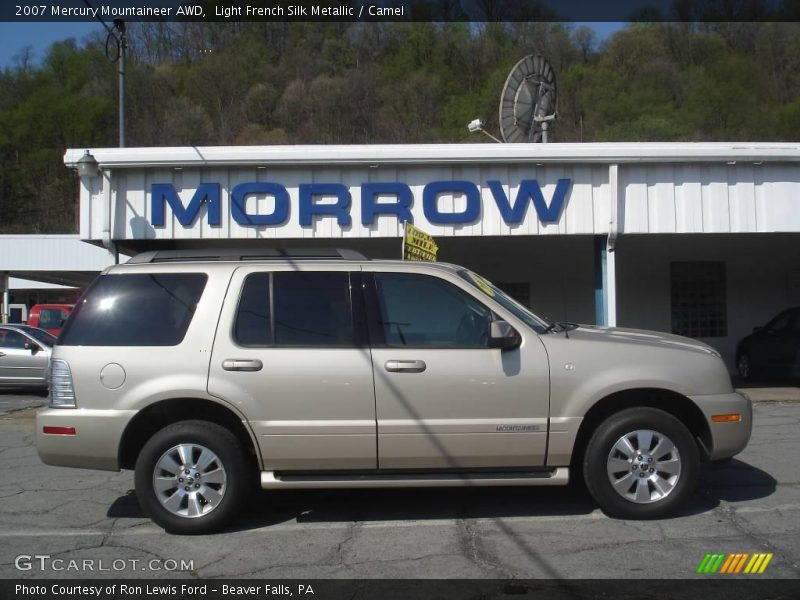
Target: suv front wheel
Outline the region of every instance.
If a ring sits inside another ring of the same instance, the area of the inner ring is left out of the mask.
[[[588,442],[583,465],[585,481],[591,494],[609,516],[622,518],[645,519],[662,517],[684,502],[694,489],[698,476],[699,452],[691,433],[681,421],[659,409],[642,407],[623,410],[611,416],[599,425]]]
[[[169,532],[187,534],[207,533],[221,529],[236,515],[245,497],[247,486],[246,459],[240,443],[229,430],[210,422],[193,420],[174,423],[159,431],[146,442],[137,460],[135,470],[135,487],[139,504],[151,518]]]

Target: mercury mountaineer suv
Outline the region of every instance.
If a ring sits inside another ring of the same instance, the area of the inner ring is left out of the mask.
[[[724,459],[740,452],[751,437],[751,402],[734,391],[720,355],[706,344],[679,336],[639,330],[550,323],[527,310],[481,276],[451,264],[368,260],[353,251],[292,252],[275,249],[216,252],[149,251],[104,271],[79,300],[52,354],[49,406],[37,414],[37,450],[46,464],[109,470],[134,469],[137,500],[154,521],[172,533],[200,533],[221,529],[234,517],[257,480],[264,489],[566,485],[570,472],[582,474],[589,492],[608,516],[651,519],[672,513],[692,494],[700,461]]]

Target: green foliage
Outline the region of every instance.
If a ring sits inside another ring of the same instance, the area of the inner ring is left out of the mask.
[[[559,90],[559,119],[550,131],[553,141],[771,140],[798,141],[800,129],[800,23],[716,23],[700,26],[683,23],[647,23],[644,17],[600,43],[587,27],[522,20],[512,23],[132,23],[127,68],[127,141],[130,146],[180,145],[340,143],[486,142],[486,137],[469,135],[465,124],[477,117],[485,121],[487,130],[497,134],[499,95],[511,67],[526,54],[544,54],[556,70]],[[15,66],[0,73],[0,232],[73,232],[76,177],[62,165],[65,148],[114,146],[117,142],[117,67],[107,61],[100,43],[79,47],[72,39],[53,45],[39,65],[23,50]],[[455,0],[437,0],[429,5],[436,14],[452,14],[460,9]],[[482,4],[488,12],[502,5],[488,0]]]

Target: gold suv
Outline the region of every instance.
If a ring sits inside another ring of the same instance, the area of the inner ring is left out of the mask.
[[[372,487],[565,485],[571,472],[581,471],[591,494],[610,516],[647,519],[671,513],[691,494],[700,461],[722,459],[742,451],[751,435],[751,404],[734,390],[719,353],[703,343],[669,334],[548,322],[527,310],[479,275],[451,264],[369,260],[350,251],[251,250],[162,252],[148,252],[103,272],[79,300],[52,354],[50,404],[37,415],[37,445],[42,460],[48,464],[113,470],[134,469],[138,502],[156,523],[173,532],[196,533],[220,529],[233,518],[256,480],[266,489]]]

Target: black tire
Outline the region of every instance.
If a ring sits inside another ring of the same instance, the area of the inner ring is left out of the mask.
[[[191,420],[174,423],[159,431],[146,442],[137,459],[135,470],[135,489],[139,504],[151,519],[170,533],[189,534],[210,533],[224,528],[239,511],[248,495],[249,463],[238,439],[228,429],[208,421]],[[170,458],[177,463],[185,463],[174,473],[161,467],[170,462]],[[154,481],[157,474],[165,483],[161,492],[157,492]],[[215,458],[204,467],[207,458],[202,458],[204,448]],[[197,465],[196,472],[185,473],[181,468],[191,464]],[[171,500],[181,501],[170,510],[161,499]],[[187,462],[182,461],[178,447],[191,459]],[[176,487],[172,489],[167,479],[174,479]],[[198,515],[190,516],[189,511],[199,511]],[[194,478],[199,472],[201,477]]]
[[[652,519],[670,515],[690,497],[696,485],[699,467],[699,454],[697,444],[684,424],[672,415],[656,408],[643,407],[623,410],[609,417],[599,425],[590,438],[583,458],[583,472],[587,487],[604,512],[612,517],[631,519]],[[634,452],[625,447],[630,457],[614,449],[624,436]],[[623,465],[626,461],[631,466],[609,473],[613,465]],[[647,431],[652,434],[650,448],[644,449],[639,447],[647,443]],[[664,452],[671,441],[677,453]],[[612,483],[612,477],[618,484],[619,492]],[[671,474],[665,470],[675,471],[677,466],[679,473]],[[659,446],[660,440],[665,440],[663,445]]]

